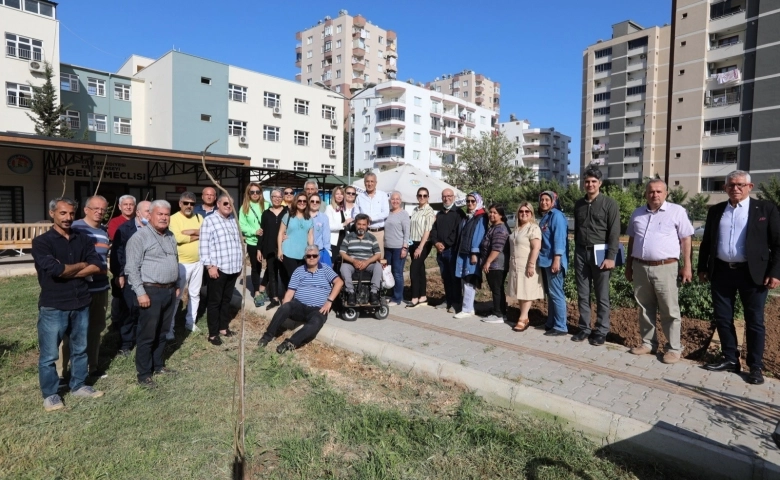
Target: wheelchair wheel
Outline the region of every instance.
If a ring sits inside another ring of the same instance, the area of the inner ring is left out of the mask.
[[[349,307],[342,311],[342,319],[345,321],[353,321],[357,320],[359,314],[357,309]]]
[[[381,305],[376,311],[374,315],[376,319],[382,320],[387,318],[389,315],[389,307],[386,305]]]

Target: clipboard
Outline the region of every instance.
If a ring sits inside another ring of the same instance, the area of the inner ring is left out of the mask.
[[[596,266],[600,266],[605,259],[608,248],[608,244],[597,244],[593,246],[594,260]],[[615,267],[622,266],[625,260],[625,253],[624,248],[622,243],[618,243],[618,250],[617,254],[615,258]]]

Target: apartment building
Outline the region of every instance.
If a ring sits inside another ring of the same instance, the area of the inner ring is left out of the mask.
[[[532,169],[537,181],[542,180],[555,181],[564,186],[568,185],[569,166],[570,162],[569,158],[571,137],[558,132],[553,127],[547,128],[532,128],[528,120],[514,120],[498,124],[499,131],[517,145],[514,165],[518,167],[523,166]]]
[[[0,77],[4,87],[6,100],[0,113],[0,131],[27,133],[33,133],[33,125],[27,116],[33,91],[30,85],[39,86],[45,82],[44,71],[44,61],[51,65],[56,79],[59,75],[60,65],[58,45],[58,23],[56,15],[57,3],[40,0],[23,1],[19,0],[0,0],[0,27],[5,39],[4,55],[0,57]]]
[[[353,102],[354,112],[354,170],[376,169],[381,170],[408,163],[440,179],[442,168],[456,161],[456,148],[467,138],[492,133],[496,115],[493,111],[462,99],[421,86],[399,81],[387,81],[363,91]]]
[[[493,110],[496,114],[500,114],[500,83],[494,81],[482,74],[478,74],[471,70],[464,70],[455,74],[445,74],[440,77],[436,77],[433,82],[427,82],[425,86],[438,92],[442,92],[467,101],[474,103],[479,106]]]
[[[590,165],[598,166],[603,174],[603,178],[624,186],[641,181],[643,177],[665,174],[669,58],[670,26],[644,28],[631,20],[612,25],[612,38],[590,46],[583,52],[581,141],[580,166],[582,172]]]
[[[670,182],[692,193],[699,192],[710,194],[712,203],[726,199],[723,192],[724,176],[735,169],[750,170],[754,184],[766,181],[773,175],[780,175],[780,163],[777,152],[780,148],[780,32],[780,2],[773,0],[741,0],[711,1],[677,0],[674,16],[673,68],[670,77],[672,96],[670,143]]]
[[[302,84],[312,86],[319,83],[340,94],[350,97],[352,92],[359,90],[369,83],[377,84],[397,78],[397,34],[373,24],[361,15],[350,16],[346,10],[340,10],[336,18],[326,17],[315,25],[296,33],[296,67],[300,69],[300,73],[296,74],[296,81]],[[348,104],[345,99],[343,108],[348,111]]]

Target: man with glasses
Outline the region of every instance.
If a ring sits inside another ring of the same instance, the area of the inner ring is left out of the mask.
[[[746,362],[749,369],[748,382],[757,385],[765,382],[762,374],[765,337],[764,312],[768,291],[780,286],[780,215],[776,206],[771,202],[749,198],[753,186],[750,175],[747,171],[736,170],[727,175],[724,188],[730,200],[712,206],[708,211],[703,238],[700,246],[697,271],[700,281],[711,283],[713,314],[721,344],[724,360],[704,366],[707,370],[739,373],[741,369],[734,322],[735,301],[738,292],[744,308],[745,332],[747,351]]]
[[[170,341],[174,339],[174,329],[175,319],[185,286],[188,292],[188,299],[185,326],[187,330],[196,332],[200,330],[196,325],[203,274],[203,265],[200,261],[199,248],[200,228],[204,220],[202,216],[194,212],[196,198],[194,193],[188,191],[181,194],[179,202],[180,211],[171,216],[169,228],[176,240],[179,257],[179,294],[176,299],[171,327],[167,340]]]
[[[218,209],[215,203],[217,198],[216,191],[213,187],[206,187],[202,190],[202,194],[201,196],[203,203],[198,205],[194,208],[194,212],[200,215],[205,218],[214,213],[217,212]]]
[[[369,218],[366,214],[360,213],[355,217],[355,231],[347,234],[340,247],[340,254],[342,258],[342,264],[339,271],[345,280],[348,299],[347,304],[351,306],[356,305],[356,294],[352,279],[355,271],[369,271],[372,275],[369,303],[373,305],[380,305],[379,292],[381,285],[382,268],[380,263],[380,249],[377,239],[373,234],[368,232]]]
[[[598,168],[592,168],[585,171],[584,178],[585,197],[577,201],[574,206],[575,228],[575,270],[578,296],[579,330],[571,339],[576,342],[582,342],[587,338],[592,346],[602,346],[605,342],[605,338],[610,329],[610,301],[609,296],[610,286],[609,282],[611,270],[615,267],[615,262],[619,249],[620,223],[620,211],[616,201],[600,193],[602,173]],[[591,295],[592,287],[595,292],[597,307],[596,329],[591,331]],[[604,260],[597,264],[595,245],[606,245],[606,252]]]
[[[279,354],[299,348],[303,344],[314,339],[326,321],[333,304],[344,284],[343,280],[329,267],[319,262],[319,247],[315,245],[307,245],[305,252],[305,265],[298,267],[293,273],[281,305],[274,315],[266,331],[258,343],[259,348],[263,348],[276,337],[284,321],[290,319],[305,324],[289,338],[281,343],[276,349]]]
[[[455,198],[454,191],[450,188],[442,190],[442,209],[436,215],[429,237],[437,251],[437,262],[439,267],[445,293],[445,301],[435,308],[440,309],[446,309],[448,314],[460,309],[462,305],[462,291],[459,279],[455,275],[455,268],[457,257],[457,247],[461,226],[466,215],[461,208],[455,207]]]
[[[388,194],[376,188],[377,184],[377,178],[376,174],[369,172],[364,175],[365,191],[357,197],[356,204],[359,212],[367,215],[370,220],[368,231],[372,233],[376,238],[380,247],[381,258],[384,258],[384,227],[385,221],[389,215],[389,198]]]
[[[229,309],[236,282],[243,269],[243,248],[239,230],[231,204],[230,198],[223,193],[217,200],[217,214],[209,216],[205,218],[200,231],[199,254],[201,261],[208,271],[207,319],[209,332],[208,341],[213,345],[218,346],[222,344],[220,336],[230,337],[235,334],[228,329],[231,318]]]
[[[101,260],[101,271],[87,278],[89,292],[91,297],[87,335],[87,354],[90,376],[97,378],[105,378],[106,374],[99,366],[99,355],[101,335],[106,326],[107,305],[109,285],[107,273],[107,258],[109,247],[109,237],[102,223],[108,204],[106,198],[99,196],[88,197],[84,211],[85,217],[72,223],[71,228],[84,234],[93,242],[95,249]],[[69,337],[67,334],[60,345],[60,354],[56,365],[59,376],[63,378],[67,360],[70,356]]]

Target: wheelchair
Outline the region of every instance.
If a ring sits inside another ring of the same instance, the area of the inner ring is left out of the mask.
[[[354,286],[356,301],[354,306],[348,305],[348,295],[345,287],[343,288],[339,296],[341,306],[339,312],[342,319],[346,321],[355,321],[359,317],[361,313],[368,314],[372,314],[376,319],[381,320],[386,319],[389,315],[389,305],[382,295],[382,289],[380,289],[380,300],[379,305],[372,305],[369,301],[370,295],[372,274],[366,270],[355,271],[351,280]],[[344,279],[345,283],[348,280]]]

